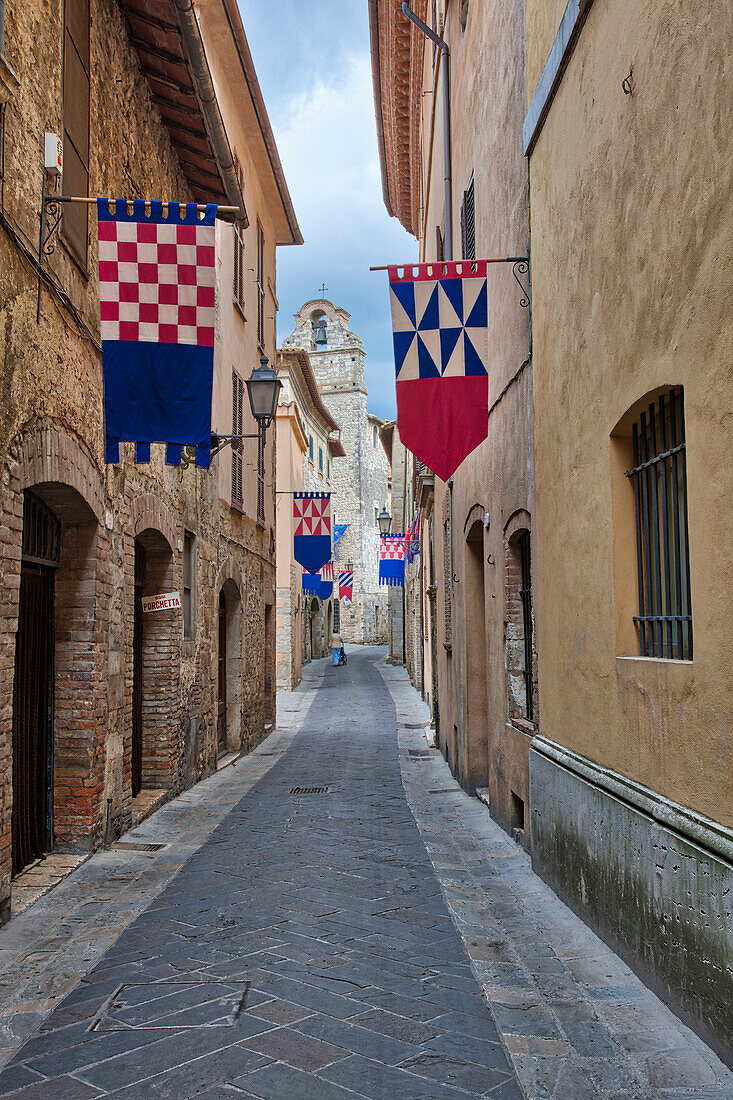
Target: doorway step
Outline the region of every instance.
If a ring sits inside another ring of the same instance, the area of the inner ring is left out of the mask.
[[[130,828],[134,828],[159,808],[172,796],[170,791],[166,789],[143,789],[132,799],[131,810],[131,824]]]
[[[47,856],[34,861],[13,878],[11,885],[11,918],[20,914],[36,901],[47,893],[69,874],[88,859],[91,853],[76,854],[62,853],[51,853]]]

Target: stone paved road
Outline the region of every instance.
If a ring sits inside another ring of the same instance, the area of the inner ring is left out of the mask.
[[[57,1100],[102,1096],[287,1100],[411,1100],[484,1096],[538,1100],[733,1100],[733,1076],[532,873],[527,856],[494,824],[484,807],[459,789],[439,754],[428,750],[420,727],[426,711],[401,669],[387,667],[382,649],[359,649],[342,670],[315,661],[299,691],[284,698],[279,729],[255,753],[169,804],[134,833],[142,839],[170,841],[161,853],[100,852],[0,935],[0,1053],[18,1051],[0,1075],[0,1096]],[[82,980],[62,1002],[51,989],[58,973],[64,992]],[[18,1050],[18,1045],[52,1008],[37,1032]]]
[[[239,1096],[324,1100],[353,1097],[455,1100],[462,1096],[522,1097],[451,918],[401,785],[393,703],[374,664],[381,651],[366,651],[326,678],[292,747],[230,814],[0,1074],[0,1094],[44,1098]]]

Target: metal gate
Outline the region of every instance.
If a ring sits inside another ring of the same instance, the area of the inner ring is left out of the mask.
[[[134,799],[142,788],[143,707],[143,622],[142,601],[146,569],[146,550],[135,540],[134,605],[133,642],[133,704],[132,727],[131,780],[131,794]]]
[[[61,523],[39,497],[26,491],[24,504],[21,574],[13,692],[13,757],[12,870],[15,875],[34,860],[53,848],[53,798],[54,572],[60,561]]]
[[[218,624],[218,703],[217,720],[218,748],[219,752],[226,751],[227,745],[226,703],[227,685],[226,653],[227,643],[227,631],[226,598],[222,590],[219,597]]]

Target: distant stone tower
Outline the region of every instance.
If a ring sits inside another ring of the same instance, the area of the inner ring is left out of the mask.
[[[389,464],[379,436],[382,420],[368,412],[364,365],[365,353],[361,338],[349,330],[350,313],[321,297],[306,302],[295,316],[296,328],[282,343],[283,348],[299,347],[308,352],[324,403],[340,427],[346,458],[333,458],[332,485],[332,514],[338,524],[349,525],[335,552],[337,569],[350,560],[354,567],[354,596],[352,606],[340,606],[340,628],[345,642],[386,644],[388,635],[387,589],[378,585],[379,532],[376,516],[389,502]]]

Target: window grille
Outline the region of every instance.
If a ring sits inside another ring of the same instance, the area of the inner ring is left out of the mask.
[[[243,501],[243,447],[241,439],[232,439],[232,502],[241,506]],[[243,403],[244,381],[234,370],[232,376],[233,386],[232,393],[233,397],[232,406],[232,434],[241,436],[243,432]]]
[[[333,629],[336,633],[340,632],[340,604],[338,600],[335,600],[333,607]]]
[[[65,195],[87,196],[89,191],[90,97],[90,19],[89,0],[78,0],[64,5],[63,88],[63,177],[62,190]],[[61,226],[64,237],[77,259],[86,267],[88,239],[88,205],[81,204],[64,204]]]
[[[320,446],[319,449],[319,470],[322,474],[323,470],[323,450]]]
[[[472,177],[468,187],[464,192],[461,207],[461,225],[462,259],[476,260],[475,230],[474,178]]]
[[[530,533],[526,531],[520,535],[518,540],[521,574],[519,593],[522,607],[523,630],[524,668],[526,702],[525,706],[526,718],[530,721],[534,721],[533,686],[534,677],[533,662],[533,622],[531,580]]]
[[[264,525],[265,519],[265,438],[263,430],[259,426],[257,443],[258,449],[257,472],[257,519],[258,523]]]
[[[265,337],[264,328],[265,314],[264,257],[264,233],[261,224],[258,219],[257,226],[257,337],[258,347],[264,351]]]
[[[692,660],[693,651],[687,508],[686,455],[683,390],[679,388],[658,397],[632,426],[633,467],[627,474],[633,484],[635,503],[639,614],[633,618],[638,628],[641,655],[686,660]]]
[[[314,460],[314,442],[311,434],[309,437],[309,458],[312,463]]]

